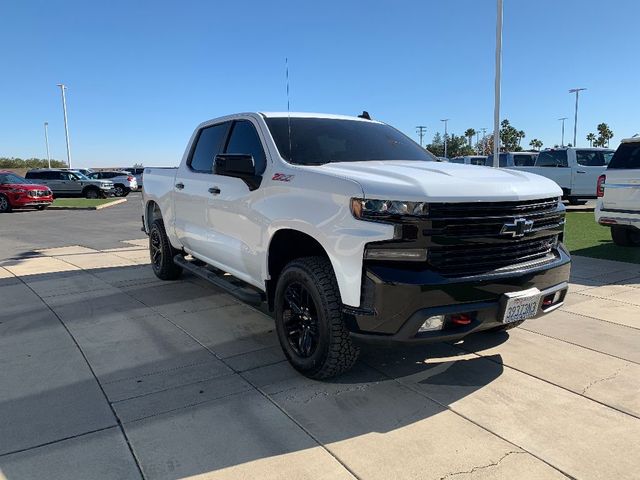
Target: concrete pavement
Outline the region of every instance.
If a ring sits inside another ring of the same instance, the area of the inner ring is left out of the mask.
[[[327,382],[315,382],[295,373],[284,360],[274,334],[272,319],[187,274],[176,282],[161,282],[151,273],[144,238],[132,231],[118,241],[42,245],[36,241],[0,264],[0,479],[60,478],[71,479],[285,478],[546,479],[635,479],[640,475],[640,275],[638,265],[575,257],[570,297],[563,309],[503,334],[480,334],[457,343],[396,350],[367,349],[352,372]]]

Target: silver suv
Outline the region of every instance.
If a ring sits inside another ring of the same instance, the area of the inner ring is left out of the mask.
[[[55,196],[59,197],[64,196],[82,196],[88,198],[103,198],[114,193],[114,183],[111,181],[91,179],[79,172],[62,169],[36,169],[26,172],[25,179],[36,180],[38,184],[42,184],[48,186]]]
[[[100,171],[94,171],[87,176],[92,179],[110,180],[114,185],[114,195],[118,197],[125,197],[132,191],[136,191],[138,188],[138,184],[135,176],[126,171],[108,170],[104,170]]]

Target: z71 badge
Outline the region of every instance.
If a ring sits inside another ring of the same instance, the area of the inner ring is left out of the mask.
[[[289,182],[294,178],[294,175],[289,175],[281,173],[275,173],[272,178],[272,180],[278,181]]]

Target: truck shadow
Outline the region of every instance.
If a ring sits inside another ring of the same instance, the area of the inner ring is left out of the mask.
[[[394,443],[397,456],[399,444],[412,439],[385,435],[408,427],[429,430],[429,419],[449,411],[448,406],[482,389],[503,374],[501,355],[478,357],[454,345],[445,344],[389,349],[364,347],[361,360],[351,372],[327,381],[312,381],[295,372],[285,360],[278,345],[271,318],[188,275],[176,282],[158,282],[147,267],[112,268],[53,273],[0,280],[0,301],[8,307],[0,312],[0,362],[4,365],[0,378],[0,469],[7,480],[13,480],[43,453],[58,454],[71,473],[76,463],[91,460],[75,456],[80,444],[87,450],[101,433],[88,433],[121,425],[146,478],[181,478],[235,467],[240,477],[268,460],[286,465],[290,454],[313,451],[317,445],[348,441],[355,452],[367,453],[366,435],[377,433],[382,445]],[[486,349],[507,340],[508,334],[485,335]],[[113,468],[124,468],[132,463],[132,458],[116,457]],[[439,452],[424,452],[426,460]]]

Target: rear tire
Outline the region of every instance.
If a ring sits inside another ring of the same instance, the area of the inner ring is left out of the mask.
[[[285,267],[278,280],[275,295],[275,312],[277,333],[283,352],[293,367],[306,376],[315,379],[324,379],[338,375],[350,369],[358,358],[359,348],[353,344],[345,324],[340,294],[331,264],[328,259],[321,257],[306,257],[294,260]]]
[[[575,198],[570,197],[568,200],[569,204],[573,206],[580,205],[584,205],[588,202],[587,201],[578,199],[579,198]]]
[[[125,197],[129,194],[131,190],[128,188],[120,184],[118,184],[114,186],[114,196],[119,197]]]
[[[12,207],[8,199],[5,195],[0,194],[0,213],[7,213],[12,211]]]
[[[640,246],[640,230],[628,227],[622,226],[611,226],[611,233],[612,239],[615,244],[619,246],[631,247],[632,246]]]
[[[176,249],[172,247],[166,233],[162,219],[157,219],[152,222],[149,234],[149,244],[151,264],[155,275],[162,280],[175,280],[181,276],[183,269],[174,263],[173,258],[179,253]]]

